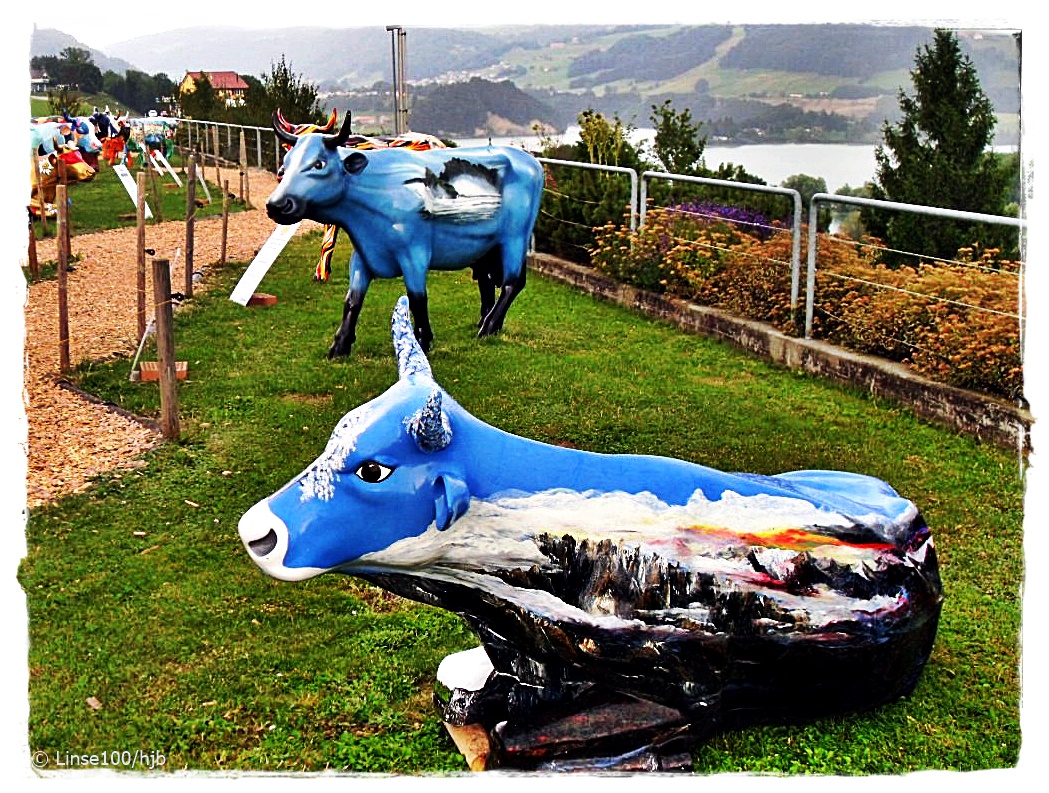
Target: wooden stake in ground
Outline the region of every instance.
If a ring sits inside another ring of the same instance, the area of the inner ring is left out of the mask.
[[[153,259],[153,275],[159,378],[161,417],[161,431],[164,437],[169,440],[177,439],[180,433],[175,352],[173,328],[173,310],[171,300],[171,286],[169,260],[164,259]]]
[[[226,265],[227,245],[228,229],[229,209],[230,203],[228,187],[228,181],[223,183],[222,229],[221,240],[221,252],[220,261],[222,266]]]
[[[31,212],[28,224],[29,239],[28,240],[28,263],[31,276],[34,280],[38,278],[40,273],[39,266],[39,261],[37,253],[37,243],[35,229],[35,221]]]
[[[65,374],[70,368],[69,331],[67,288],[68,251],[62,242],[64,238],[68,211],[68,206],[66,198],[67,188],[65,184],[56,185],[56,202],[58,210],[58,235],[59,239],[57,276],[59,319],[59,346],[60,372]]]
[[[196,157],[191,154],[188,159],[186,222],[185,257],[185,294],[187,298],[192,298],[193,292],[192,278],[194,267],[194,239],[196,180]]]
[[[32,162],[32,169],[35,182],[38,205],[39,205],[39,217],[45,237],[47,230],[46,211],[43,196],[43,192],[40,172],[39,167],[39,160],[35,154],[31,154]]]
[[[137,281],[137,317],[138,339],[143,337],[146,327],[146,285],[145,244],[146,240],[145,229],[145,196],[146,176],[144,172],[140,170],[137,175],[136,215],[137,229],[137,265],[136,269]]]

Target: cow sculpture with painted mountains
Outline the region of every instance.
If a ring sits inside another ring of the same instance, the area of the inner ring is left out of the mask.
[[[655,456],[602,454],[550,445],[505,433],[473,417],[437,384],[428,360],[413,335],[405,297],[394,311],[393,336],[400,378],[387,392],[345,414],[319,457],[280,490],[257,503],[240,519],[239,534],[252,560],[268,575],[291,582],[330,572],[352,574],[406,597],[460,614],[481,638],[479,683],[445,682],[452,694],[442,714],[449,724],[483,724],[504,751],[504,766],[565,767],[572,760],[505,755],[516,734],[554,713],[614,703],[616,724],[626,721],[624,740],[643,738],[641,747],[605,741],[603,767],[623,767],[647,752],[644,768],[653,768],[714,729],[770,721],[794,721],[876,707],[910,693],[924,669],[936,632],[943,596],[932,537],[916,506],[881,480],[848,472],[811,470],[769,475],[726,473],[691,462]]]
[[[487,336],[501,330],[509,306],[525,286],[527,250],[541,200],[544,179],[542,167],[532,155],[511,147],[444,148],[418,151],[402,147],[361,150],[344,147],[350,136],[351,117],[348,113],[338,134],[311,133],[299,136],[287,132],[274,113],[273,127],[279,139],[291,146],[278,173],[279,183],[267,201],[267,213],[275,222],[287,225],[306,219],[346,229],[353,245],[343,319],[329,352],[329,358],[348,354],[356,337],[355,328],[370,282],[377,278],[403,277],[419,343],[428,350],[433,338],[428,313],[426,284],[428,271],[472,268],[480,290],[481,308],[478,336]]]

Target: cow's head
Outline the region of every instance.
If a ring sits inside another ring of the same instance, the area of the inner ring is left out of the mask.
[[[278,492],[253,506],[239,521],[239,534],[252,559],[265,573],[282,580],[302,580],[327,571],[345,568],[364,555],[385,548],[399,540],[423,534],[432,524],[443,531],[467,510],[470,498],[463,473],[452,449],[454,426],[442,403],[450,400],[434,380],[428,361],[415,339],[406,298],[401,298],[393,315],[392,332],[401,378],[380,396],[346,414],[334,430],[322,455]]]
[[[290,225],[310,216],[313,210],[333,205],[341,201],[345,186],[345,174],[358,174],[369,164],[366,155],[359,151],[342,148],[350,137],[351,117],[348,113],[338,134],[310,133],[299,136],[287,130],[276,110],[273,117],[273,127],[279,140],[290,147],[278,172],[279,184],[267,201],[267,213],[272,220],[283,225]]]

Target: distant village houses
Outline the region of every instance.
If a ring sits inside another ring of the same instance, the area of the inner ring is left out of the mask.
[[[196,82],[201,79],[201,74],[205,75],[218,96],[223,100],[228,107],[245,104],[245,96],[249,86],[235,71],[197,71],[195,72],[187,72],[177,88],[180,95],[191,93],[196,90]]]
[[[44,93],[51,85],[49,77],[45,70],[37,69],[30,69],[31,93],[36,94]]]

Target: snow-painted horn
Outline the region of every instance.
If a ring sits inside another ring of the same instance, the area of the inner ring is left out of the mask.
[[[411,320],[408,300],[407,296],[401,296],[398,301],[391,318],[391,334],[398,365],[399,377],[404,378],[421,374],[433,381],[433,374],[427,358],[415,336]]]
[[[343,145],[348,139],[351,133],[351,114],[348,110],[339,131],[337,135],[325,135],[324,138],[325,145],[329,148],[333,149]]]
[[[282,125],[283,119],[278,109],[272,113],[271,122],[278,139],[283,143],[289,146],[294,146],[298,140],[298,137],[289,131]]]
[[[450,444],[452,437],[451,429],[442,409],[441,392],[439,388],[432,392],[425,405],[407,422],[407,431],[423,452],[434,452],[442,450]]]

